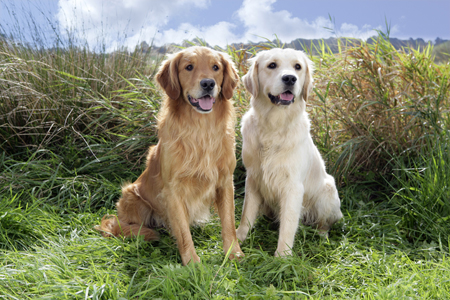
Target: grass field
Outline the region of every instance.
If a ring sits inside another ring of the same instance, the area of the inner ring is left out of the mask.
[[[246,256],[241,262],[230,261],[223,255],[219,221],[216,215],[205,226],[192,228],[194,242],[202,263],[183,267],[173,238],[161,229],[161,241],[150,243],[138,239],[103,238],[93,228],[105,213],[115,213],[114,205],[120,195],[121,183],[135,180],[143,170],[146,148],[156,142],[155,115],[159,108],[161,93],[154,84],[153,77],[162,57],[153,57],[136,49],[132,52],[98,53],[79,47],[55,48],[43,51],[0,40],[0,298],[5,299],[248,299],[450,299],[449,221],[450,211],[450,118],[450,64],[435,64],[431,48],[396,52],[385,33],[380,33],[376,44],[352,44],[351,40],[341,39],[341,52],[333,55],[324,45],[312,59],[316,63],[315,92],[307,108],[312,120],[313,137],[338,183],[344,218],[331,229],[329,240],[322,239],[313,229],[301,226],[297,233],[293,258],[273,258],[277,243],[277,225],[261,217],[242,248]],[[237,126],[236,131],[238,165],[235,172],[236,216],[240,218],[244,187],[245,171],[240,158],[241,137]],[[268,42],[265,46],[243,50],[228,48],[242,76],[246,71],[245,57],[275,44]],[[248,97],[241,84],[234,96],[238,119],[248,109]]]

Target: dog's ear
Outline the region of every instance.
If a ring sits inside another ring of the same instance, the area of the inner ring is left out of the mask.
[[[234,64],[228,54],[220,53],[222,60],[222,64],[224,69],[223,71],[222,94],[225,99],[231,99],[233,95],[234,90],[239,82],[239,78],[238,73],[235,67],[234,68]]]
[[[179,53],[169,56],[169,58],[163,62],[157,74],[156,75],[156,79],[159,84],[164,90],[169,97],[170,98],[175,100],[179,98],[181,92],[181,88],[178,77],[178,64],[183,54]]]
[[[312,61],[308,58],[306,57],[305,62],[306,60],[306,71],[305,80],[302,89],[301,95],[305,102],[307,101],[308,97],[309,94],[312,89],[313,85],[313,77],[312,77],[314,70],[314,65]]]
[[[249,91],[253,96],[255,99],[258,95],[259,89],[258,68],[258,63],[256,59],[257,58],[254,58],[250,60],[251,66],[248,71],[246,75],[244,75],[242,79],[245,87],[247,91]]]

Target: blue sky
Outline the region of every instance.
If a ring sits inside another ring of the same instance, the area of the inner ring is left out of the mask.
[[[450,40],[450,0],[378,0],[374,1],[358,0],[312,0],[306,1],[296,0],[162,0],[31,0],[0,0],[1,16],[0,29],[5,32],[21,32],[28,40],[39,35],[35,30],[47,38],[44,44],[52,44],[58,35],[60,39],[65,40],[68,32],[77,32],[77,37],[88,42],[92,47],[105,43],[110,50],[122,46],[134,47],[138,43],[144,40],[159,45],[172,42],[179,43],[185,39],[204,38],[209,44],[223,46],[227,44],[261,40],[261,36],[272,40],[276,35],[285,43],[297,38],[327,38],[333,36],[353,37],[366,39],[375,34],[375,30],[386,30],[385,19],[390,24],[391,36],[403,39],[420,38],[433,41],[438,37]],[[325,28],[335,28],[333,32]],[[330,21],[330,15],[334,21]]]

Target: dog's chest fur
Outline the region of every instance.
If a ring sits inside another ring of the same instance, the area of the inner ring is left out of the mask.
[[[285,187],[294,186],[298,183],[305,180],[306,171],[309,167],[309,161],[303,158],[310,157],[309,153],[303,153],[310,150],[304,145],[309,137],[310,123],[306,114],[300,107],[287,107],[288,110],[272,110],[256,116],[257,112],[251,108],[243,120],[243,132],[244,143],[248,143],[252,145],[247,149],[257,149],[257,153],[244,153],[244,163],[247,169],[255,180],[266,203],[272,206],[276,209],[280,198],[285,196],[289,191]],[[246,129],[251,127],[251,131]]]
[[[185,188],[178,194],[185,195],[184,204],[188,210],[191,223],[199,223],[207,220],[210,214],[210,207],[216,196],[217,188],[224,185],[227,178],[232,175],[236,162],[234,154],[235,147],[233,115],[226,116],[213,116],[214,112],[208,115],[200,115],[195,111],[188,117],[182,118],[170,117],[160,129],[160,138],[163,148],[162,171],[171,170],[163,174],[172,189]],[[215,122],[207,119],[225,118],[223,120]],[[175,124],[180,121],[183,124]],[[215,103],[221,105],[226,103]]]

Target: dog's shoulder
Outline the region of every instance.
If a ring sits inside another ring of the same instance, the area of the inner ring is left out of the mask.
[[[241,122],[241,132],[244,134],[246,131],[254,129],[256,124],[254,123],[258,120],[256,120],[255,112],[253,108],[250,108],[243,116]]]

